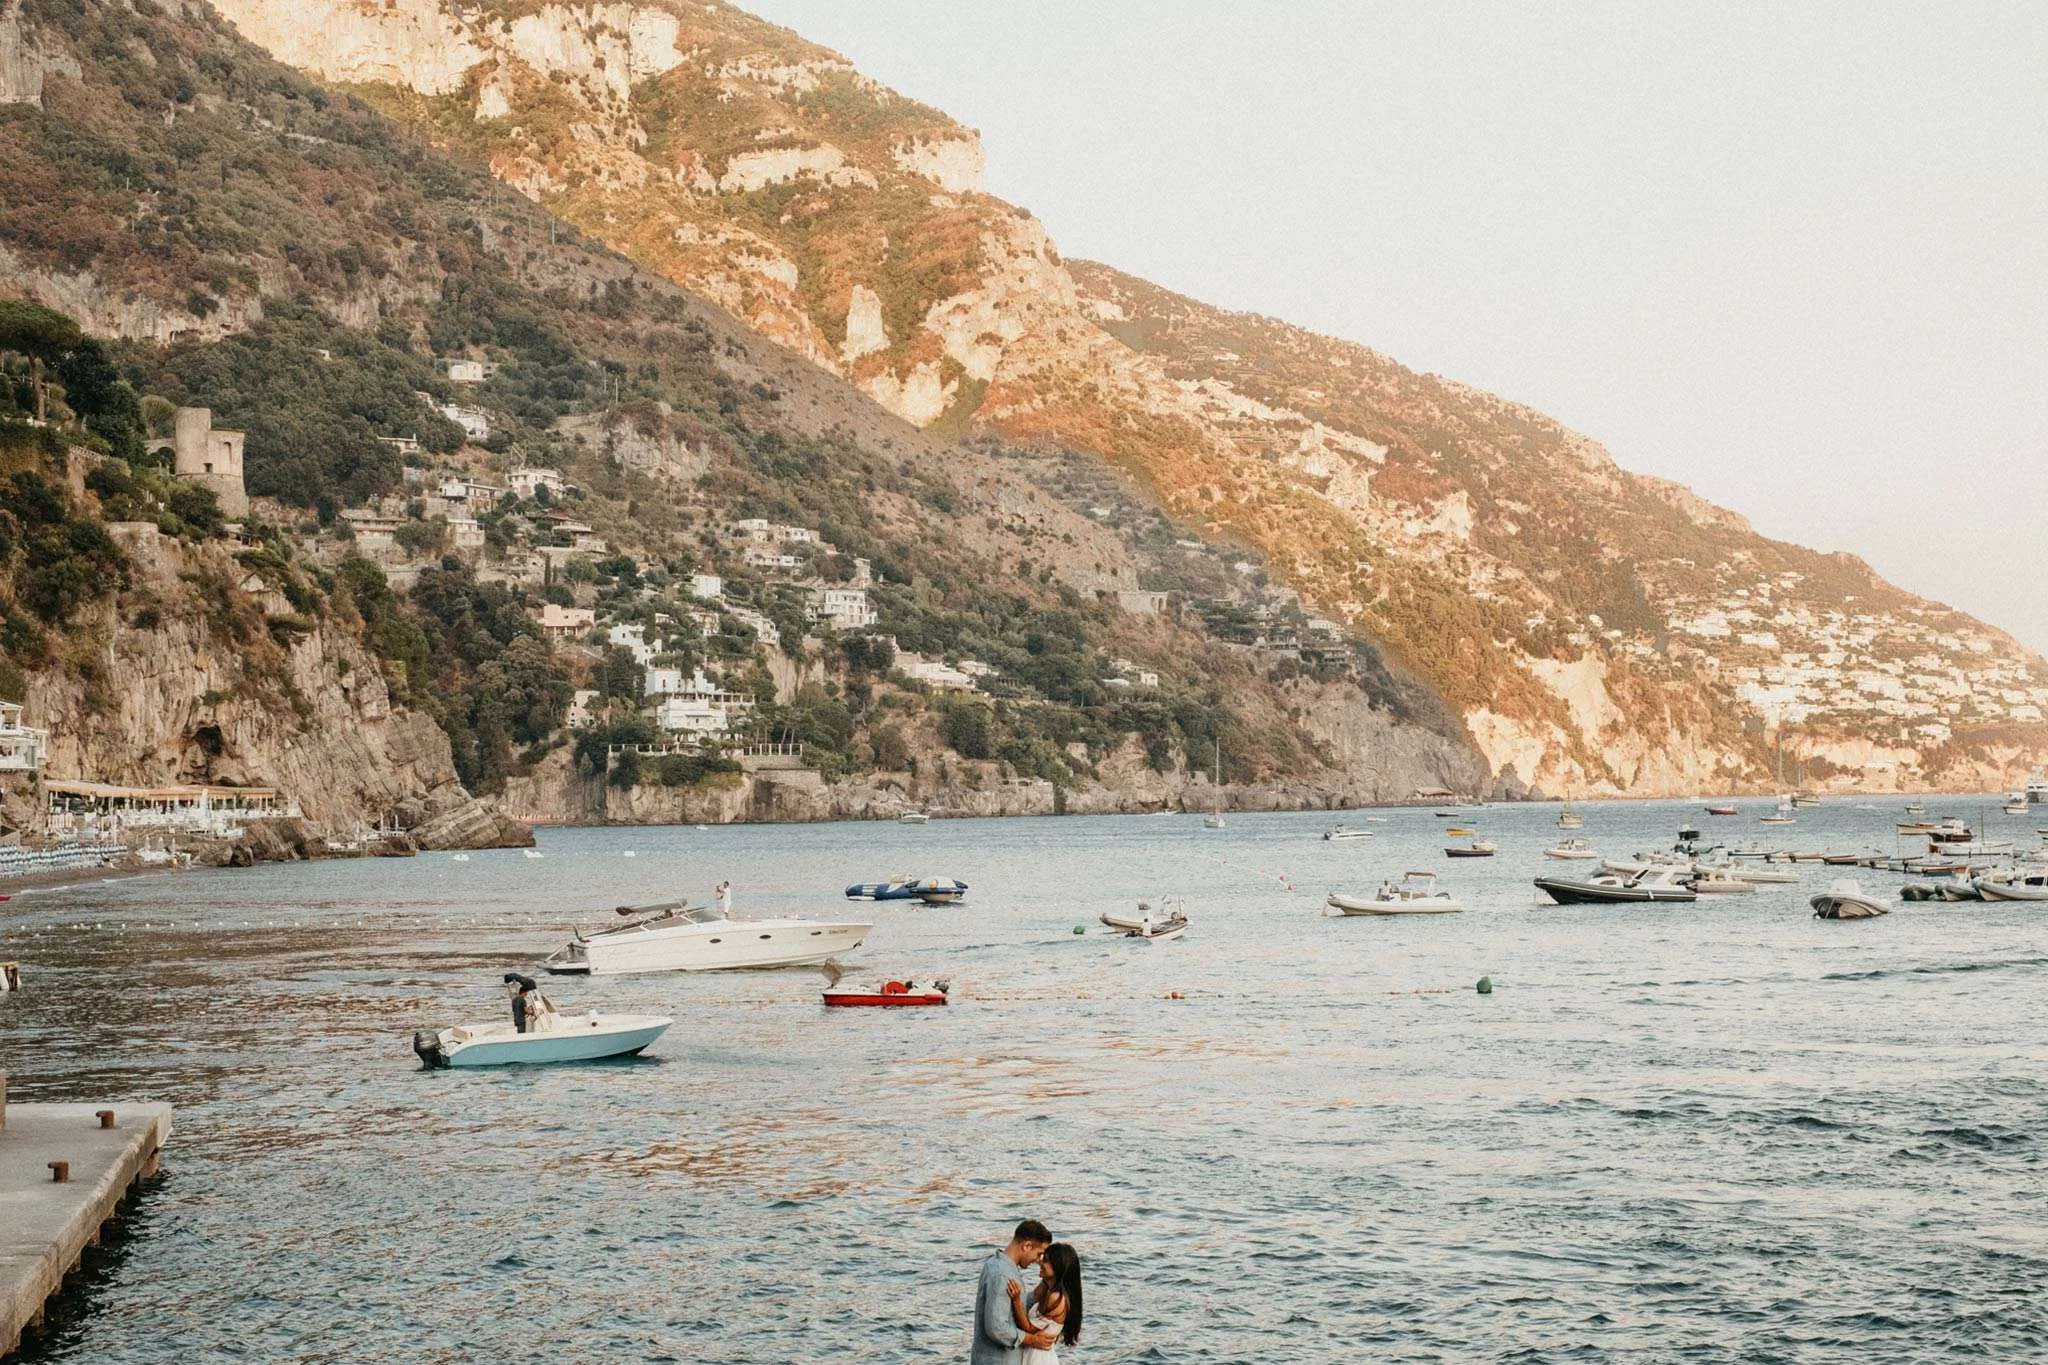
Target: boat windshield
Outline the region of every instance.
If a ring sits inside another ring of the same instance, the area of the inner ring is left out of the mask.
[[[706,923],[720,917],[713,906],[693,907],[685,901],[665,904],[636,907],[617,907],[621,922],[581,932],[581,938],[589,939],[662,925],[682,923]]]

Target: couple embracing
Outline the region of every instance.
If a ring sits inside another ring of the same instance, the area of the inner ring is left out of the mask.
[[[1043,1224],[1030,1218],[1018,1224],[1008,1245],[985,1262],[980,1275],[970,1365],[1059,1365],[1055,1343],[1073,1345],[1079,1338],[1083,1316],[1083,1299],[1079,1257],[1071,1245],[1055,1242]],[[1022,1268],[1036,1265],[1039,1274],[1035,1286],[1027,1292],[1022,1281]]]

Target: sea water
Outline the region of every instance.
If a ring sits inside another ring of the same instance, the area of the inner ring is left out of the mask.
[[[1028,1215],[1079,1248],[1086,1276],[1087,1333],[1068,1359],[1107,1361],[2028,1359],[2047,1353],[2048,909],[2021,904],[1907,904],[1872,922],[1816,921],[1806,899],[1841,871],[1803,864],[1804,883],[1670,907],[1545,906],[1530,879],[1591,866],[1545,860],[1555,806],[1461,813],[1233,815],[1221,831],[1193,816],[543,831],[540,860],[513,851],[157,875],[22,894],[0,910],[0,955],[23,961],[27,990],[0,1003],[0,1044],[16,1100],[168,1099],[178,1110],[164,1174],[36,1358],[69,1361],[952,1361],[964,1358],[977,1263]],[[950,979],[949,1008],[827,1012],[816,970],[548,981],[562,1008],[669,1013],[677,1024],[636,1062],[486,1071],[423,1071],[408,1046],[413,1029],[505,1014],[500,982],[621,904],[706,897],[729,878],[739,913],[873,918],[851,978]],[[1899,803],[1834,802],[1775,829],[1678,803],[1585,806],[1585,835],[1609,856],[1668,846],[1682,822],[1737,843],[1893,851]],[[1466,913],[1400,920],[1325,917],[1327,889],[1362,891],[1412,868],[1439,871]],[[899,873],[959,876],[973,888],[962,906],[847,903],[842,887]],[[1112,938],[1096,916],[1160,897],[1184,897],[1193,927],[1171,944]],[[1446,860],[1444,825],[1464,822],[1499,842],[1493,860]],[[1991,809],[1991,834],[2032,841],[2032,825]],[[1376,838],[1324,842],[1338,820]],[[1897,875],[1855,873],[1889,895]]]

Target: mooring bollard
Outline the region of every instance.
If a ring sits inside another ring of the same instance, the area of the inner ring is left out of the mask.
[[[101,1129],[112,1129],[116,1127],[116,1118],[115,1111],[111,1109],[103,1109],[95,1112]]]
[[[52,1161],[47,1164],[52,1173],[53,1183],[68,1183],[70,1176],[68,1161]]]

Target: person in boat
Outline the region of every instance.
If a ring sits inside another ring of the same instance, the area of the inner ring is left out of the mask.
[[[715,896],[717,907],[721,917],[727,919],[731,918],[732,887],[730,881],[721,881],[715,890]]]
[[[511,999],[512,1017],[516,1033],[527,1033],[547,1006],[539,993],[537,982],[532,978],[516,972],[506,972],[503,979]]]
[[[1078,1343],[1083,1317],[1083,1299],[1079,1257],[1072,1245],[1056,1242],[1047,1247],[1038,1264],[1040,1278],[1028,1301],[1019,1280],[1007,1283],[1015,1321],[1026,1332],[1057,1331],[1059,1343],[1070,1346]],[[1030,1347],[1022,1352],[1020,1365],[1059,1365],[1056,1349]]]
[[[1052,1351],[1059,1337],[1056,1330],[1034,1330],[1019,1325],[1017,1312],[1010,1298],[1012,1288],[1022,1291],[1021,1268],[1038,1263],[1052,1244],[1051,1233],[1035,1218],[1019,1222],[1007,1247],[986,1259],[980,1272],[969,1365],[1022,1365],[1025,1351]]]

